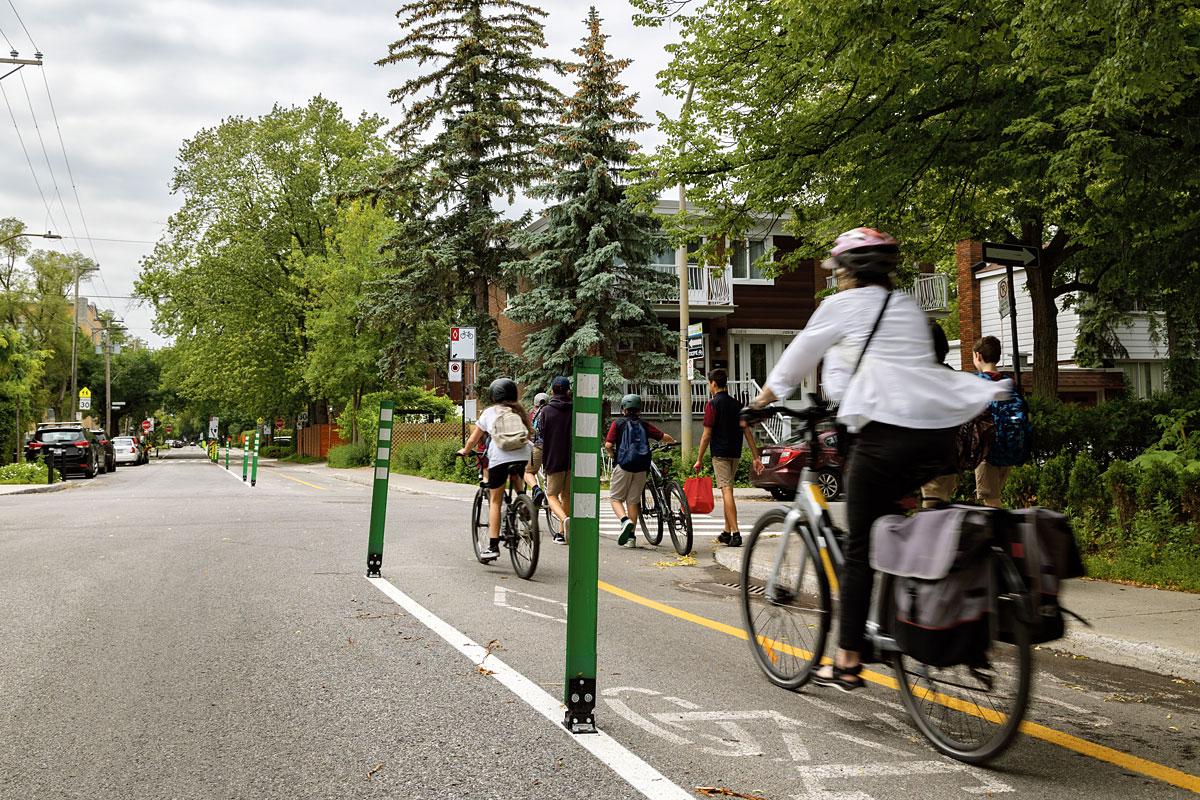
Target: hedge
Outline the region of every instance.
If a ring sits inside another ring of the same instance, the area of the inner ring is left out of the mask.
[[[365,443],[337,445],[329,449],[327,456],[327,465],[332,468],[351,468],[371,465],[374,450],[370,443]]]
[[[0,466],[0,485],[33,484],[47,484],[47,469],[45,464],[40,461],[27,462],[22,461]],[[62,480],[61,473],[56,469],[54,479],[56,483]]]

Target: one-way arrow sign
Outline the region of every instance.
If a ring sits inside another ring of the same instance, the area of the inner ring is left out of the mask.
[[[987,242],[983,242],[983,260],[988,263],[1011,266],[1027,267],[1040,265],[1040,247],[1020,244],[1007,244]]]

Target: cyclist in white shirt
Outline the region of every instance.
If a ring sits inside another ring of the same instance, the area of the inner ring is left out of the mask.
[[[530,460],[532,449],[531,443],[533,432],[527,414],[518,401],[519,392],[516,383],[508,378],[499,378],[491,383],[489,390],[492,404],[479,415],[474,429],[459,454],[465,456],[475,448],[485,435],[489,437],[486,451],[487,469],[486,487],[489,491],[489,527],[490,539],[488,548],[479,554],[480,561],[492,561],[499,557],[499,538],[503,497],[506,485],[511,478],[514,488],[519,492],[525,492],[524,476],[526,465]],[[495,440],[493,425],[501,414],[510,412],[516,414],[527,429],[529,439],[523,446],[512,449],[502,449]]]
[[[869,228],[856,228],[838,236],[823,267],[834,270],[840,284],[852,286],[822,301],[807,324],[782,355],[752,406],[761,407],[790,395],[823,359],[822,386],[827,398],[839,406],[838,418],[856,438],[846,475],[848,528],[845,565],[840,584],[839,648],[834,663],[821,668],[813,679],[819,684],[850,691],[862,686],[861,661],[873,576],[868,560],[871,524],[882,515],[896,512],[898,501],[956,464],[956,427],[980,413],[990,401],[1004,397],[1004,390],[967,374],[949,371],[934,362],[932,341],[926,317],[911,296],[893,291],[891,276],[899,260],[899,245],[891,235]]]

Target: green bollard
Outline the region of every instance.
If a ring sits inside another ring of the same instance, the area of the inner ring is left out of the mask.
[[[388,485],[390,470],[390,453],[391,447],[394,403],[390,401],[381,401],[376,444],[377,448],[373,484],[367,563],[367,577],[381,576]]]
[[[229,468],[229,463],[231,444],[231,437],[227,436],[225,442],[225,462],[224,466],[227,471]]]
[[[243,433],[242,438],[243,459],[242,470],[242,480],[247,482],[248,460],[249,454],[248,439],[248,435]]]
[[[256,431],[254,438],[251,473],[251,478],[250,482],[251,486],[255,486],[257,473],[259,453],[260,436],[259,432]]]
[[[563,725],[572,733],[595,733],[596,660],[598,589],[600,471],[602,381],[603,359],[596,357],[579,357],[574,360],[574,393],[572,431],[571,517],[569,535],[566,650],[563,699],[566,709]]]

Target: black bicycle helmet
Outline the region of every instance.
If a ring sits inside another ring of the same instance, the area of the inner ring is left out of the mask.
[[[640,410],[641,404],[641,399],[639,395],[631,393],[624,395],[620,403],[621,410]]]
[[[495,380],[490,384],[489,391],[493,403],[502,402],[516,402],[519,396],[517,384],[511,379],[506,377],[502,377]]]

